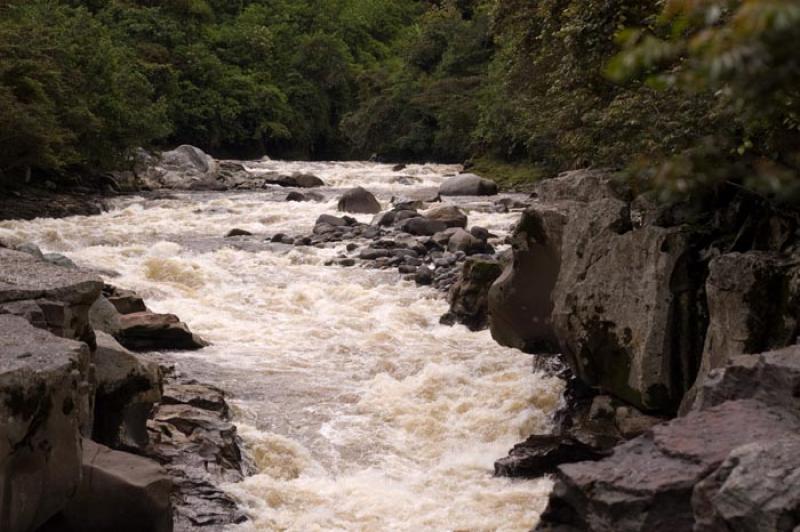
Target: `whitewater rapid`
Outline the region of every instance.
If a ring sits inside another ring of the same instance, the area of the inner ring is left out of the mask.
[[[489,333],[439,325],[438,319],[448,308],[443,294],[402,279],[396,271],[324,266],[324,262],[344,250],[344,244],[329,248],[295,247],[264,242],[272,233],[307,234],[321,213],[335,214],[338,188],[360,185],[376,193],[383,204],[415,187],[435,187],[456,168],[438,165],[411,166],[400,171],[374,163],[297,163],[267,161],[247,163],[252,171],[311,172],[328,183],[326,202],[285,203],[286,190],[251,192],[180,193],[158,199],[139,196],[116,199],[112,210],[98,216],[0,222],[0,240],[9,243],[34,242],[47,252],[62,252],[81,266],[103,271],[110,283],[139,292],[154,311],[174,313],[213,345],[196,353],[179,354],[181,367],[201,380],[214,383],[230,393],[235,421],[260,472],[240,483],[226,486],[253,518],[232,531],[354,531],[520,531],[532,528],[545,504],[551,481],[514,481],[492,477],[492,463],[530,433],[546,430],[560,394],[560,382],[532,372],[530,356],[495,344]],[[498,235],[507,234],[519,213],[497,213],[477,200],[465,205],[472,225],[482,225]],[[258,236],[236,240],[222,238],[232,228],[244,229]],[[399,175],[413,178],[414,187],[397,182]]]

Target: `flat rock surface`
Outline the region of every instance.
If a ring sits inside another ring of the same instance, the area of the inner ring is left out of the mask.
[[[0,248],[0,303],[26,299],[50,298],[70,303],[91,303],[99,294],[103,286],[102,282],[96,275],[54,265],[24,253]]]

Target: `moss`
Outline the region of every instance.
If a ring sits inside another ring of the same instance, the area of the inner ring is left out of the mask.
[[[504,191],[525,191],[538,181],[543,178],[545,174],[542,169],[530,163],[509,162],[487,157],[473,160],[473,166],[469,168],[469,171],[488,179],[495,181]]]

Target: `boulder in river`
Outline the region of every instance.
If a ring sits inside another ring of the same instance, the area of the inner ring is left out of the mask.
[[[241,236],[252,236],[252,233],[243,229],[235,228],[233,229],[232,229],[226,234],[226,238],[236,237]]]
[[[217,181],[220,171],[218,162],[198,148],[188,145],[183,145],[172,150],[163,152],[157,156],[139,156],[136,173],[138,177],[146,187],[153,189],[165,188],[186,190],[219,188]]]
[[[346,191],[339,200],[337,210],[351,213],[372,214],[378,214],[381,210],[381,205],[372,193],[362,187],[356,187]]]
[[[0,436],[0,523],[4,532],[26,532],[37,528],[64,508],[77,489],[81,479],[81,427],[89,424],[91,416],[89,371],[90,351],[84,343],[57,337],[47,331],[35,328],[24,319],[14,316],[0,316]]]
[[[475,331],[485,329],[488,325],[488,294],[490,286],[500,276],[502,269],[498,261],[488,258],[471,257],[464,262],[459,279],[449,292],[448,300],[450,304],[449,312],[441,319],[443,323],[459,322],[465,325],[471,330]]]
[[[419,216],[404,219],[398,226],[399,230],[413,235],[424,236],[431,236],[439,232],[443,231],[448,228],[445,223],[438,220],[434,220]]]
[[[312,174],[298,172],[288,176],[283,176],[279,175],[275,176],[266,176],[264,180],[265,183],[285,187],[308,188],[313,188],[325,186],[324,181],[318,177]]]
[[[164,468],[154,461],[140,456],[113,450],[85,438],[83,442],[83,473],[80,487],[65,509],[60,520],[50,529],[65,532],[173,532],[173,521],[171,504],[172,482]]]
[[[136,351],[163,350],[191,350],[200,349],[209,345],[206,341],[191,332],[186,324],[180,321],[177,316],[170,314],[159,314],[148,312],[139,312],[130,314],[119,316],[119,330],[115,336],[120,343],[127,348]]]
[[[440,196],[489,196],[498,194],[498,185],[492,181],[473,174],[466,173],[454,176],[447,179],[440,185],[439,192]]]
[[[424,215],[428,219],[441,221],[449,228],[457,227],[464,228],[467,226],[467,217],[461,209],[453,205],[444,205],[446,206],[437,207],[426,212]]]

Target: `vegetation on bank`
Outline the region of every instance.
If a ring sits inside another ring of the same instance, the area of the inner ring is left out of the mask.
[[[761,194],[793,190],[800,164],[798,149],[800,2],[773,0],[535,0],[0,0],[0,172],[7,177],[79,169],[96,171],[120,166],[135,146],[194,144],[218,156],[252,157],[337,158],[379,156],[387,160],[475,161],[476,171],[499,172],[509,182],[521,182],[573,168],[589,166],[629,167],[647,183],[682,192],[733,180]]]

